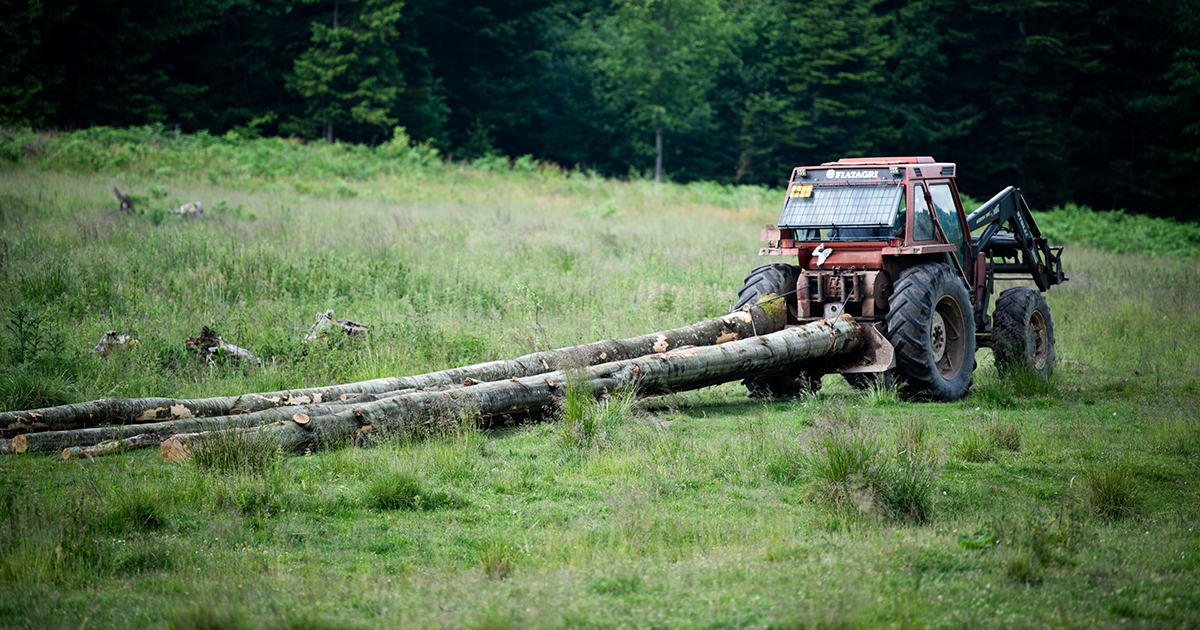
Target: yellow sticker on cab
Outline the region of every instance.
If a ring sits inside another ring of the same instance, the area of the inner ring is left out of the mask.
[[[796,185],[791,188],[790,197],[795,198],[810,198],[812,195],[814,185]]]

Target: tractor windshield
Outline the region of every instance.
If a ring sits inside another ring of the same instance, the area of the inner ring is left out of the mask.
[[[904,186],[895,184],[880,185],[792,185],[778,226],[795,230],[795,240],[812,241],[864,241],[897,238],[904,229]]]

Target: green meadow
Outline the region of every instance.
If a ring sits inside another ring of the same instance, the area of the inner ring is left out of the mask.
[[[1038,214],[1043,230],[1064,244],[1068,282],[1046,293],[1054,317],[1058,364],[1049,382],[999,375],[983,349],[970,397],[947,404],[903,402],[892,389],[853,390],[838,376],[827,376],[819,393],[792,400],[753,401],[737,383],[643,401],[618,395],[601,402],[568,398],[554,414],[505,422],[454,416],[422,439],[387,438],[293,454],[251,441],[215,443],[187,464],[165,462],[153,450],[67,463],[43,454],[0,457],[0,626],[11,628],[552,628],[1197,627],[1200,619],[1200,227],[1069,206]],[[110,397],[227,395],[412,374],[557,347],[675,327],[727,313],[746,272],[759,263],[759,228],[777,218],[781,192],[762,188],[611,180],[522,158],[452,163],[401,135],[378,148],[171,134],[148,128],[53,134],[0,131],[0,408],[14,410]],[[206,363],[182,346],[205,325],[263,358],[262,364]],[[366,337],[301,343],[320,310],[370,326]],[[107,329],[139,340],[103,359],[90,350]],[[188,219],[167,212],[189,201],[201,201],[206,216]],[[133,193],[139,212],[120,213],[112,186]]]

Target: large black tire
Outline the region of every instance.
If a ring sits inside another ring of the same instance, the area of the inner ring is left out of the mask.
[[[1055,360],[1053,323],[1049,307],[1041,293],[1029,287],[1015,287],[1003,291],[997,299],[993,319],[994,325],[991,344],[997,368],[1002,371],[1011,371],[1015,369],[1029,369],[1044,379],[1048,379],[1053,370]]]
[[[797,302],[796,291],[800,270],[797,266],[785,264],[771,264],[754,268],[744,281],[735,310],[757,304],[760,298],[773,293],[787,301],[787,320],[789,324],[797,323]],[[821,386],[820,376],[801,372],[795,373],[763,375],[742,380],[742,384],[746,386],[750,397],[757,398],[780,397],[793,397],[807,393],[815,393]]]
[[[797,284],[800,273],[799,267],[786,264],[770,264],[754,268],[744,280],[744,284],[738,295],[739,299],[733,310],[758,304],[760,298],[769,294],[774,294],[786,300],[788,324],[797,323]]]
[[[887,318],[887,337],[895,348],[896,374],[907,397],[939,401],[951,401],[965,397],[970,387],[975,361],[976,342],[973,309],[965,284],[949,265],[942,263],[922,263],[901,272],[890,300]]]

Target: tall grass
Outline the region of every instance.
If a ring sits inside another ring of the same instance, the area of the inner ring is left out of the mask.
[[[1135,483],[1132,473],[1127,467],[1116,463],[1108,462],[1087,469],[1083,475],[1083,483],[1092,512],[1106,519],[1120,519],[1133,515],[1135,508]]]
[[[838,510],[877,515],[917,523],[926,523],[933,517],[933,489],[941,469],[941,456],[924,421],[911,418],[899,424],[890,439],[880,435],[874,427],[842,412],[837,412],[825,424],[816,426],[806,451],[795,465],[775,464],[775,470],[798,473],[806,480],[810,496],[819,502],[830,504]]]
[[[282,457],[281,446],[268,434],[248,427],[205,433],[191,445],[191,461],[198,469],[225,474],[235,474],[266,475],[277,471]]]
[[[558,418],[559,441],[567,448],[578,451],[586,451],[605,447],[608,442],[608,433],[628,421],[637,405],[636,387],[625,388],[603,396],[599,399],[594,399],[584,371],[570,368],[567,372],[565,393],[559,403]]]

